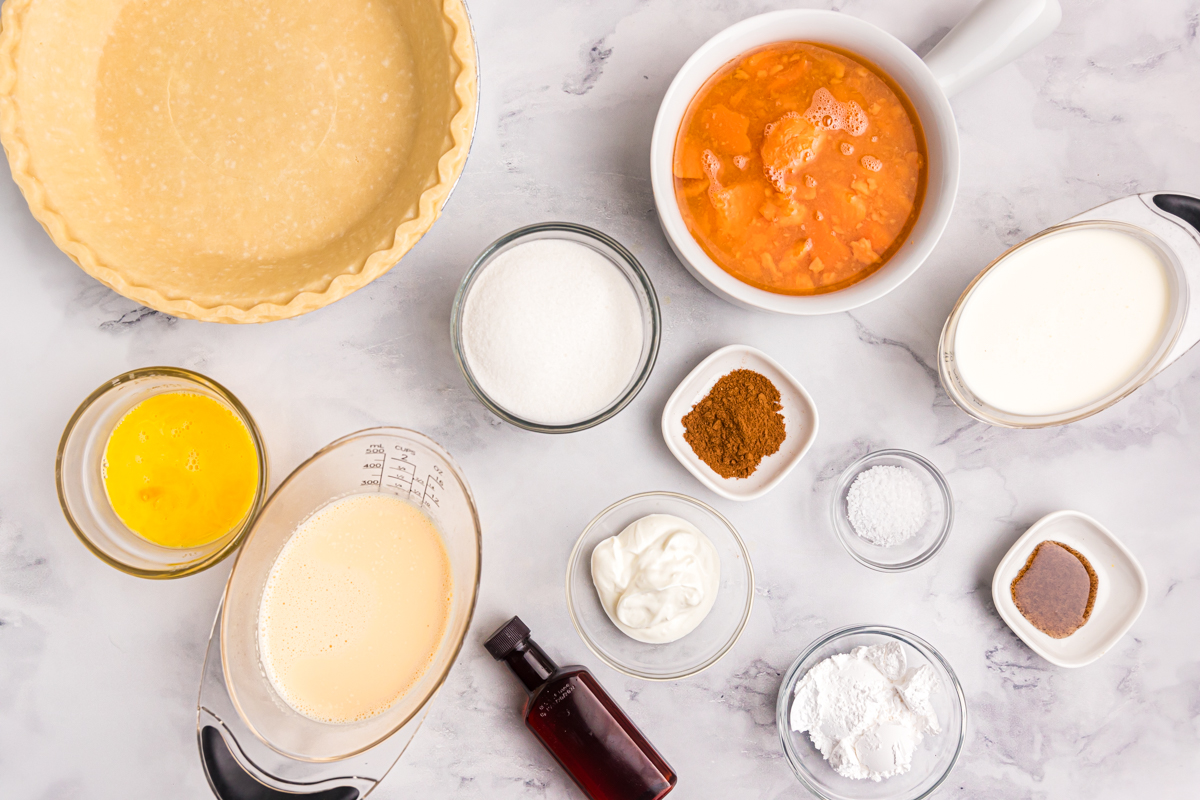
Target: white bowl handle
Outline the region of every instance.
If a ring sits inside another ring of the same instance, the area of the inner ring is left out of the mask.
[[[947,95],[951,96],[1023,54],[1050,34],[1060,22],[1062,13],[1058,0],[983,0],[928,53],[924,60]]]

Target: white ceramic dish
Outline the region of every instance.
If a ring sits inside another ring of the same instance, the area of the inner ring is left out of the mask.
[[[1126,633],[1140,615],[1148,596],[1147,581],[1144,571],[1132,553],[1106,528],[1090,516],[1074,511],[1058,511],[1043,517],[1018,539],[997,567],[992,584],[993,602],[1002,619],[1032,650],[1053,664],[1069,668],[1082,667],[1100,658]],[[1055,639],[1035,628],[1017,608],[1012,599],[1011,585],[1037,544],[1047,540],[1056,541],[1075,549],[1088,560],[1097,576],[1097,596],[1089,619],[1078,631],[1062,639]]]
[[[680,384],[669,398],[663,411],[662,430],[667,446],[683,466],[708,488],[724,498],[737,501],[748,501],[762,496],[780,483],[811,447],[818,431],[818,416],[815,404],[803,386],[782,366],[761,351],[745,345],[730,345],[714,352],[700,363]],[[782,410],[786,428],[786,438],[776,453],[763,459],[756,471],[746,479],[724,479],[697,457],[685,439],[682,419],[711,389],[718,379],[736,369],[750,369],[767,377],[780,390]]]
[[[756,16],[724,29],[699,48],[685,63],[666,92],[657,117],[651,142],[651,178],[659,218],[669,243],[685,267],[706,288],[737,306],[801,315],[837,313],[861,306],[890,292],[916,271],[934,248],[950,217],[959,179],[959,146],[957,130],[948,96],[1016,58],[1052,32],[1062,17],[1058,0],[984,0],[930,52],[924,61],[895,37],[872,24],[846,14],[820,10],[790,9]],[[689,103],[708,78],[733,59],[754,48],[780,41],[804,41],[828,44],[856,53],[877,65],[901,86],[919,115],[927,139],[928,181],[923,207],[907,242],[875,273],[855,285],[825,295],[797,296],[772,293],[746,284],[724,271],[706,254],[687,229],[675,197],[672,163],[676,136]]]

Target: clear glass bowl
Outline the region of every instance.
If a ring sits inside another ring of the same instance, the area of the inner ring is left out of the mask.
[[[953,669],[930,644],[910,633],[886,626],[851,626],[828,633],[808,646],[785,673],[777,700],[777,727],[785,756],[800,782],[814,795],[825,800],[919,800],[932,794],[951,772],[961,753],[966,734],[967,716],[965,696]],[[940,734],[926,734],[914,755],[909,773],[878,781],[848,779],[836,773],[812,744],[808,734],[791,731],[789,720],[796,685],[811,668],[832,655],[846,653],[859,646],[883,644],[889,641],[898,641],[903,645],[910,669],[926,664],[933,668],[939,679],[939,688],[930,699],[942,729]]]
[[[935,465],[918,454],[898,449],[889,449],[872,452],[852,464],[842,473],[834,492],[831,505],[832,524],[840,542],[852,557],[864,565],[883,572],[900,572],[915,568],[928,561],[941,549],[953,525],[954,510],[952,493],[944,477]],[[896,466],[910,469],[920,480],[927,493],[929,505],[929,517],[923,527],[911,538],[900,544],[888,547],[875,544],[858,535],[849,521],[847,507],[847,495],[855,479],[863,472],[876,466]]]
[[[521,428],[542,433],[570,433],[593,427],[616,415],[630,403],[646,382],[656,361],[661,335],[660,309],[655,291],[647,274],[635,257],[621,244],[604,233],[582,225],[562,222],[548,222],[528,226],[512,231],[496,241],[483,252],[465,275],[454,299],[451,322],[451,337],[454,356],[471,390],[486,407],[500,418]],[[476,381],[466,357],[463,345],[463,310],[470,291],[483,270],[500,254],[520,244],[537,239],[562,239],[586,245],[607,258],[625,277],[638,299],[643,321],[643,345],[638,366],[626,388],[605,408],[591,417],[567,424],[552,425],[524,419],[510,412],[491,399]]]
[[[753,608],[754,572],[745,545],[732,524],[716,510],[693,498],[670,492],[649,492],[625,498],[604,509],[587,525],[570,554],[566,577],[567,605],[571,620],[584,643],[609,666],[631,677],[660,681],[676,680],[694,675],[715,664],[731,649],[741,635]],[[605,612],[591,578],[591,553],[600,542],[619,533],[632,522],[651,514],[670,514],[692,522],[712,543],[719,554],[721,571],[719,589],[713,608],[697,628],[677,641],[661,644],[641,643],[616,628]]]
[[[57,491],[62,510],[71,528],[92,553],[113,567],[138,577],[164,579],[193,574],[216,564],[238,547],[265,500],[268,481],[267,455],[261,436],[250,414],[231,392],[211,379],[189,370],[171,367],[149,367],[116,376],[92,393],[71,416],[60,441],[55,468]],[[113,429],[134,406],[154,395],[180,391],[205,395],[225,405],[244,423],[254,443],[259,462],[258,485],[250,509],[241,522],[222,537],[206,545],[190,548],[173,548],[157,545],[133,532],[119,519],[108,499],[101,472],[105,449]]]
[[[243,722],[268,747],[291,758],[313,762],[333,761],[361,753],[386,739],[413,718],[443,683],[460,650],[476,605],[481,566],[481,529],[473,497],[461,471],[446,451],[422,434],[400,428],[376,428],[357,432],[332,442],[295,469],[273,493],[258,516],[235,563],[225,593],[220,632],[223,670],[229,695]],[[299,525],[315,512],[339,498],[370,492],[389,492],[418,506],[436,523],[449,559],[454,592],[446,632],[424,675],[391,707],[375,717],[343,725],[318,722],[295,711],[278,695],[262,668],[258,648],[258,614],[266,581],[274,562]]]
[[[974,418],[995,426],[1030,429],[1067,424],[1090,416],[1111,406],[1130,394],[1149,380],[1163,367],[1181,333],[1189,305],[1189,293],[1187,276],[1174,251],[1151,232],[1141,227],[1114,221],[1090,220],[1051,227],[1009,249],[983,269],[966,288],[949,315],[939,339],[938,365],[940,381],[947,394],[958,407]],[[1036,241],[1080,228],[1093,228],[1118,231],[1137,239],[1152,249],[1161,259],[1168,281],[1170,300],[1166,321],[1159,342],[1143,366],[1122,385],[1105,395],[1082,407],[1054,414],[1031,416],[1014,414],[989,404],[974,394],[958,370],[956,356],[957,329],[963,312],[974,292],[991,271],[1017,250]]]

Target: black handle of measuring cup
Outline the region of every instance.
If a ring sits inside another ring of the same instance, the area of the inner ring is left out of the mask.
[[[1200,235],[1200,198],[1194,196],[1175,193],[1162,193],[1153,195],[1152,201],[1159,209],[1180,219],[1188,224]]]
[[[359,791],[352,787],[339,787],[303,794],[303,787],[297,786],[297,792],[284,792],[265,785],[249,774],[241,765],[231,751],[218,729],[212,725],[205,725],[199,732],[199,746],[202,763],[211,789],[219,800],[296,800],[297,796],[319,800],[359,800]]]

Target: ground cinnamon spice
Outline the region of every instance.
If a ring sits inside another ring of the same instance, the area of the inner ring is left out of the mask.
[[[723,478],[746,478],[754,473],[762,459],[778,451],[786,435],[784,419],[781,414],[780,392],[766,376],[747,369],[737,369],[721,377],[706,396],[682,418],[685,439],[699,458]]]

